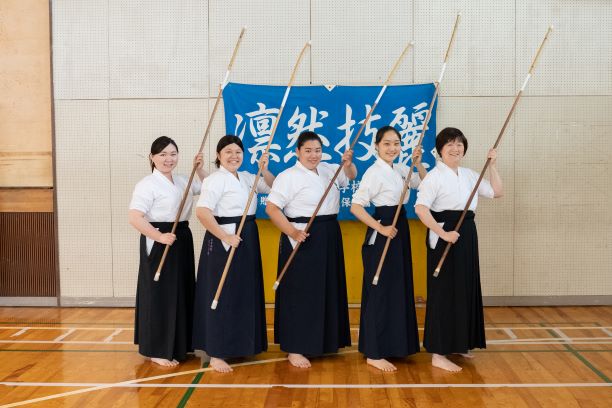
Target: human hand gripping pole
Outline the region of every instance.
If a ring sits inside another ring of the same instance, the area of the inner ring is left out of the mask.
[[[223,81],[220,85],[217,97],[215,101],[214,107],[208,122],[198,153],[201,153],[204,147],[210,133],[211,127],[219,105],[224,87],[227,85],[230,73],[232,68],[240,45],[247,27],[243,27],[236,43],[226,72]],[[195,162],[187,184],[172,228],[171,233],[174,234],[175,232],[186,202],[194,176],[198,167],[199,166]],[[170,245],[165,245],[164,251],[158,267],[153,280],[158,282],[170,247]]]
[[[427,130],[429,121],[431,117],[439,91],[440,84],[443,79],[451,49],[455,39],[456,33],[460,20],[461,14],[458,13],[455,22],[446,52],[444,58],[440,74],[438,80],[435,84],[435,90],[429,105],[429,108],[422,126],[422,130],[416,146],[413,150],[420,151],[425,134]],[[409,194],[410,180],[412,176],[414,167],[414,163],[412,163],[404,183],[402,191],[394,216],[391,226],[395,227],[397,223],[406,194]],[[377,286],[382,269],[390,244],[392,237],[387,237],[377,268],[372,284]]]
[[[393,67],[381,89],[374,103],[365,118],[355,138],[347,150],[351,150],[358,140],[376,107],[381,99],[389,84],[390,84],[395,72],[399,66],[405,55],[413,46],[415,42],[409,42],[403,50]],[[313,214],[310,218],[304,230],[307,233],[315,219],[323,203],[339,174],[343,169],[343,161],[336,171],[319,202],[318,203]],[[301,242],[297,242],[276,280],[272,289],[277,290],[278,287],[292,261],[300,247]]]
[[[552,24],[548,29],[538,49],[522,86],[518,92],[493,147],[495,149],[499,144],[508,124],[520,98],[527,85],[529,80],[533,74],[536,64],[544,45],[548,39],[549,35],[553,29]],[[458,232],[469,209],[471,203],[484,176],[486,170],[491,162],[491,158],[488,158],[470,195],[463,211],[454,230],[456,232]],[[447,242],[445,249],[434,271],[433,276],[438,277],[444,262],[449,252],[452,243]]]
[[[280,107],[279,112],[273,126],[264,154],[268,153],[276,131],[278,124],[279,123],[292,86],[294,82],[296,73],[305,52],[311,45],[311,41],[307,41],[299,55],[294,67]],[[220,279],[216,293],[211,305],[211,309],[216,310],[221,293],[237,247],[231,247],[230,252]],[[264,168],[260,165],[248,198],[247,203],[237,230],[236,235],[240,236],[253,198],[254,197],[256,188],[263,169]]]

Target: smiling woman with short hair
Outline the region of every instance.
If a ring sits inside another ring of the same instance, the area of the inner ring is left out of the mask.
[[[460,166],[468,146],[467,139],[458,128],[445,128],[436,136],[436,150],[441,158],[420,184],[415,209],[420,219],[427,227],[427,306],[423,346],[432,354],[432,366],[456,373],[462,369],[445,356],[456,353],[466,358],[474,358],[469,350],[486,347],[478,252],[478,241],[474,215],[478,200],[475,196],[459,232],[453,231],[480,175],[474,171]],[[487,156],[491,160],[489,168],[490,182],[483,179],[478,189],[478,195],[489,198],[502,197],[503,185],[496,167],[496,150],[490,149]],[[443,269],[438,277],[433,276],[434,270],[443,253],[447,241],[453,243]]]

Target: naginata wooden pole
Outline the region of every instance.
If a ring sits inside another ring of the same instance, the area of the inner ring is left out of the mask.
[[[536,64],[544,45],[548,39],[549,35],[553,29],[552,24],[548,29],[538,49],[522,86],[518,92],[493,147],[494,149],[498,146],[521,96],[526,87],[529,80],[533,74]],[[469,209],[471,203],[475,195],[487,169],[490,165],[491,159],[487,159],[476,183],[468,199],[464,209],[454,229],[455,232],[458,232]],[[434,271],[433,277],[438,277],[442,266],[449,252],[452,243],[447,242],[445,249]]]
[[[459,13],[456,18],[456,19],[445,55],[441,71],[438,80],[435,84],[435,88],[434,93],[430,102],[428,111],[424,120],[421,133],[416,146],[413,151],[420,151],[425,134],[427,130],[429,121],[431,117],[439,91],[440,84],[443,79],[451,49],[455,38],[457,28],[460,21],[461,14]],[[403,186],[402,192],[395,212],[393,221],[391,225],[395,227],[397,223],[403,204],[406,194],[409,194],[410,179],[411,179],[413,173],[414,165],[411,165]],[[391,241],[391,237],[387,237],[377,268],[372,284],[377,286],[380,275]]]
[[[247,28],[243,26],[236,43],[226,72],[222,83],[220,84],[218,94],[201,143],[198,153],[201,153],[204,147],[210,133],[211,127],[219,105],[224,87],[227,85],[231,70],[244,34]],[[189,179],[187,184],[172,228],[171,233],[174,234],[183,211],[190,189],[195,174],[198,167],[198,163],[194,163]],[[162,257],[154,277],[154,281],[159,281],[162,269],[170,247],[171,246],[166,243]]]
[[[299,55],[294,67],[280,107],[279,112],[273,126],[267,145],[263,154],[267,154],[268,153],[276,131],[278,124],[279,123],[287,100],[297,72],[297,70],[304,55],[306,50],[310,47],[311,43],[309,40],[302,49]],[[211,309],[216,310],[220,296],[237,247],[231,247],[217,290],[211,305]],[[263,168],[260,163],[259,168],[249,195],[248,200],[240,221],[239,226],[236,232],[236,235],[240,236],[253,198],[256,190],[259,179],[261,176]]]
[[[403,50],[401,54],[398,58],[381,89],[374,103],[365,118],[357,134],[347,150],[352,150],[370,119],[375,109],[391,81],[396,71],[408,50],[413,47],[414,42],[410,42]],[[324,201],[338,176],[343,169],[344,162],[342,162],[336,171],[319,202],[318,203],[313,214],[310,218],[303,232],[308,232]],[[277,289],[280,283],[299,248],[301,243],[297,242],[273,286],[273,290]]]

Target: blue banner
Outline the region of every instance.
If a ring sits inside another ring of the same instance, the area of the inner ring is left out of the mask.
[[[307,130],[315,132],[321,136],[323,143],[323,162],[340,163],[342,153],[349,147],[380,91],[381,86],[292,86],[270,150],[270,172],[277,174],[295,164],[296,157],[295,152],[297,139],[300,133]],[[357,190],[361,177],[370,165],[376,160],[375,137],[377,129],[385,125],[394,126],[402,135],[402,151],[398,161],[409,165],[412,150],[417,144],[434,90],[434,84],[388,86],[386,90],[355,146],[353,159],[359,174],[341,193],[339,219],[354,219],[349,210],[353,193]],[[226,133],[237,135],[242,139],[245,150],[244,161],[241,169],[256,173],[258,160],[266,147],[284,95],[286,87],[229,83],[223,91],[225,114]],[[423,164],[428,170],[435,165],[434,151],[436,130],[436,105],[433,111],[423,143]],[[264,212],[266,196],[260,195],[257,213],[258,218],[268,218]],[[416,218],[413,207],[416,194],[412,190],[407,208],[409,218]]]

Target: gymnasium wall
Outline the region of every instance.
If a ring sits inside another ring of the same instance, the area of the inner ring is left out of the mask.
[[[1,0],[0,6],[0,304],[23,304],[25,298],[27,304],[57,304],[58,285],[53,206],[52,130],[52,107],[49,3],[45,0]]]
[[[238,33],[244,24],[248,28],[231,76],[231,81],[264,84],[285,84],[301,47],[309,38],[314,42],[297,75],[297,84],[381,84],[404,44],[413,39],[417,44],[395,76],[396,84],[431,82],[437,78],[457,10],[464,13],[441,90],[437,127],[460,127],[471,141],[465,164],[479,171],[529,68],[529,64],[549,24],[556,27],[502,142],[499,163],[507,194],[501,200],[480,202],[478,217],[483,292],[489,303],[609,303],[612,292],[612,214],[609,210],[612,152],[608,139],[612,131],[612,35],[612,3],[606,0],[478,1],[270,1],[53,0],[52,5],[53,66],[60,277],[62,304],[133,304],[138,261],[138,233],[127,224],[127,209],[134,184],[148,173],[147,153],[152,140],[161,134],[176,138],[183,158],[178,170],[187,174],[200,141]],[[359,302],[362,270],[359,252],[364,230],[360,223],[343,223],[350,302]],[[270,289],[275,275],[278,232],[266,221],[260,222],[268,302],[273,300]],[[415,263],[415,295],[425,297],[424,228],[417,222],[411,222]],[[204,150],[208,161],[212,163],[215,143],[224,132],[223,110],[216,115],[211,139]],[[191,223],[198,253],[203,231],[195,216]]]

